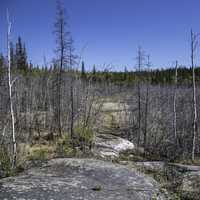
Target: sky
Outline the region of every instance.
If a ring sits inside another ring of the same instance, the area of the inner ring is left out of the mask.
[[[113,70],[123,70],[125,66],[131,71],[136,65],[137,49],[140,45],[146,54],[150,54],[153,67],[158,68],[171,67],[176,59],[182,65],[189,65],[190,61],[190,32],[191,28],[196,32],[200,32],[200,0],[63,0],[66,9],[69,17],[68,21],[73,38],[75,42],[76,53],[81,56],[88,70],[95,64],[99,70],[107,67]],[[25,41],[29,58],[34,64],[43,64],[44,55],[49,63],[54,56],[55,42],[55,37],[53,34],[56,9],[56,0],[0,0],[0,51],[5,53],[6,47],[6,9],[8,8],[10,13],[12,24],[12,41],[16,42],[18,36],[21,36],[23,41]],[[199,63],[198,59],[199,55],[196,60]]]

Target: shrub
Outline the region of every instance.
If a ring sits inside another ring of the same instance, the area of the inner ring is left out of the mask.
[[[59,139],[56,146],[56,152],[58,155],[59,156],[73,156],[75,152],[74,151],[72,144],[72,142],[68,135],[63,136],[65,137],[59,138]]]
[[[9,155],[9,153],[7,149],[3,146],[1,147],[0,148],[0,162],[2,169],[5,174],[5,176],[9,176],[13,174],[12,165]]]
[[[30,149],[28,157],[29,160],[46,160],[52,157],[53,157],[53,156],[55,152],[54,147],[45,145],[36,145],[31,148]]]
[[[82,150],[84,150],[89,147],[90,150],[94,139],[94,137],[93,130],[89,127],[76,126],[75,129],[75,141],[76,145],[80,146]]]

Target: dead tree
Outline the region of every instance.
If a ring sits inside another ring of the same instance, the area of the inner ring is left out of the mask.
[[[138,127],[137,142],[138,147],[140,144],[141,136],[142,132],[141,123],[141,116],[142,118],[141,113],[141,83],[140,76],[141,70],[143,63],[144,59],[144,55],[140,46],[138,49],[137,63],[138,61],[137,65],[138,77],[137,84],[137,88],[138,104]]]
[[[176,103],[177,99],[177,81],[178,71],[177,73],[178,67],[178,61],[176,61],[175,70],[175,84],[174,93],[173,106],[174,118],[173,122],[174,132],[174,137],[176,143],[177,140],[177,116],[176,105],[177,101]]]
[[[11,34],[11,24],[9,16],[9,12],[7,10],[7,27],[8,25],[7,34],[7,49],[8,67],[8,81],[9,93],[10,111],[11,116],[12,132],[12,146],[13,151],[12,160],[12,168],[14,168],[16,167],[17,149],[16,141],[15,130],[15,119],[13,107],[12,89],[12,88],[14,81],[14,79],[12,82],[11,71],[11,58],[10,54]]]
[[[149,78],[149,74],[148,74],[147,80],[146,93],[145,109],[145,120],[144,135],[144,147],[146,150],[147,144],[147,136],[148,120],[148,113],[149,107],[148,109],[149,103],[149,86],[150,82]],[[149,73],[149,71],[149,70],[151,66],[150,60],[150,56],[148,54],[147,59],[147,73]]]
[[[76,63],[76,56],[72,53],[74,52],[73,41],[72,37],[70,37],[69,44],[69,69],[70,67],[69,71],[71,72],[70,83],[70,104],[71,108],[70,125],[70,134],[73,144],[73,148],[74,146],[74,117],[75,119],[74,114],[75,116],[74,109],[74,88],[75,80],[77,77],[75,75],[76,72],[75,71],[73,68],[73,67]]]
[[[57,102],[56,100],[55,116],[55,120],[57,124],[58,131],[60,136],[62,135],[62,130],[61,113],[62,105],[61,101],[62,95],[62,75],[64,68],[66,65],[68,58],[67,54],[68,48],[68,42],[70,34],[70,32],[67,32],[66,29],[67,24],[65,18],[65,11],[63,7],[59,1],[57,3],[57,17],[55,25],[55,31],[57,47],[55,53],[56,51],[57,57],[57,68],[58,66],[57,73],[56,93],[55,95],[56,95]]]
[[[195,66],[194,62],[195,57],[195,53],[197,49],[197,42],[198,44],[197,37],[199,36],[198,34],[194,34],[192,30],[191,31],[191,60],[192,74],[193,94],[193,133],[192,150],[192,160],[196,159],[195,158],[196,143],[197,127],[197,113],[196,96],[196,89],[195,72]]]

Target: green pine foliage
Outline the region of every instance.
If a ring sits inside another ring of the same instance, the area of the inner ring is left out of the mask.
[[[28,70],[27,57],[26,47],[24,43],[23,45],[22,42],[21,37],[19,37],[17,42],[16,45],[15,57],[16,63],[16,68],[19,70],[26,72]]]

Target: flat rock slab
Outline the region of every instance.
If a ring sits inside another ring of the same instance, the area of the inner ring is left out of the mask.
[[[128,167],[102,161],[91,159],[53,159],[39,168],[33,168],[16,177],[2,179],[0,182],[0,200],[10,200],[14,199],[21,200],[91,200],[150,200],[154,199],[161,200],[166,200],[165,196],[160,191],[159,184],[153,179],[138,172],[134,169],[129,169]]]
[[[113,135],[107,134],[100,134],[96,136],[94,144],[93,152],[97,157],[104,158],[118,158],[120,153],[127,150],[131,150],[135,149],[135,147],[133,143],[127,140]]]

